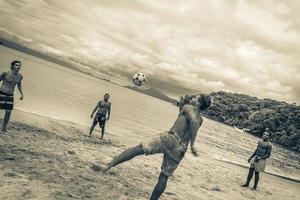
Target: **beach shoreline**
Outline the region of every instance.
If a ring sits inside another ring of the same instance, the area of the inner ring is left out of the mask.
[[[9,133],[0,133],[0,147],[1,159],[0,166],[1,172],[0,195],[2,199],[128,199],[148,199],[156,182],[160,169],[161,155],[149,156],[138,158],[112,169],[107,175],[94,171],[91,167],[93,163],[103,164],[107,162],[118,152],[130,145],[122,136],[114,134],[105,134],[105,140],[100,141],[98,133],[91,138],[87,137],[88,127],[78,125],[74,123],[39,116],[16,110],[14,114],[14,119],[9,127]],[[257,192],[240,187],[246,177],[247,169],[214,159],[202,149],[198,158],[187,155],[172,177],[164,195],[162,199],[270,199],[295,199],[298,194],[299,183],[266,174],[261,175],[263,180]]]

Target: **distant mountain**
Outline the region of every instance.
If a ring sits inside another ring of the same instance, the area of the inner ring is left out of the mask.
[[[32,49],[27,47],[26,46],[15,43],[2,38],[0,38],[0,45],[6,46],[6,47],[20,51],[26,54],[27,54],[43,59],[53,63],[65,66],[72,68],[75,66],[66,61],[54,55],[47,55],[46,53],[40,52],[37,50]]]
[[[93,68],[93,67],[86,64],[79,63],[75,61],[70,58],[59,57],[59,56],[49,53],[45,52],[42,52],[38,50],[33,49],[24,45],[19,44],[2,38],[0,38],[0,45],[13,49],[32,56],[63,66],[72,69],[89,75],[103,80],[111,83],[116,84],[110,80],[106,78],[101,77],[94,74],[93,71],[88,71],[81,67],[83,65],[87,67]]]
[[[178,104],[177,103],[177,100],[171,98],[166,95],[157,89],[153,88],[145,89],[140,89],[135,87],[129,86],[124,86],[124,87],[141,93],[157,98],[170,103],[174,105]]]

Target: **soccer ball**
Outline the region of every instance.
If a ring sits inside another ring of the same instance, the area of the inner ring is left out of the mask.
[[[136,87],[137,86],[142,86],[146,81],[146,76],[142,73],[136,73],[138,74],[134,74],[133,79],[132,77],[133,83]]]

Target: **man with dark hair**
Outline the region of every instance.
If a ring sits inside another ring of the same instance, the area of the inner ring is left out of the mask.
[[[7,132],[7,126],[9,122],[12,110],[13,110],[14,96],[14,91],[16,84],[21,95],[20,100],[23,100],[24,97],[22,89],[22,82],[23,76],[19,73],[21,66],[21,62],[16,60],[12,62],[11,63],[11,71],[5,72],[3,72],[0,76],[0,81],[2,81],[2,84],[0,90],[0,109],[4,109],[5,111],[2,130],[3,132]]]
[[[189,95],[185,95],[183,98],[182,95],[177,103],[178,108],[179,106],[179,111],[181,111],[184,105],[189,104],[190,104],[190,103],[193,98],[193,97]]]
[[[254,171],[255,173],[255,178],[254,185],[252,189],[256,191],[259,180],[259,173],[265,171],[266,163],[266,159],[270,157],[272,149],[272,146],[269,141],[270,135],[269,129],[267,128],[263,134],[263,141],[259,141],[256,149],[249,159],[248,158],[248,163],[250,163],[250,167],[246,183],[241,187],[249,187],[249,184],[253,176]]]
[[[111,103],[108,101],[110,96],[108,93],[104,95],[104,100],[99,101],[95,108],[94,109],[91,115],[91,119],[94,117],[94,120],[92,125],[90,129],[89,136],[90,138],[94,129],[98,122],[101,129],[101,135],[100,139],[103,139],[104,134],[105,130],[105,123],[110,119]],[[94,114],[97,110],[97,114],[94,116]]]
[[[103,170],[105,172],[111,168],[119,164],[129,160],[139,155],[145,154],[146,155],[150,155],[159,153],[163,153],[164,156],[158,181],[151,196],[151,200],[155,200],[159,198],[165,190],[167,183],[168,177],[172,175],[184,156],[188,146],[190,142],[191,151],[194,156],[198,156],[197,150],[194,145],[198,130],[202,124],[203,120],[201,116],[201,111],[205,110],[211,106],[211,97],[208,95],[199,95],[197,105],[184,105],[180,112],[178,117],[174,124],[170,130],[160,134],[156,137],[146,142],[142,142],[142,143],[134,147],[128,149],[123,152],[119,155],[115,157],[112,161],[105,166]]]

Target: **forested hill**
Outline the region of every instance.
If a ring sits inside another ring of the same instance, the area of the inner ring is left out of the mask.
[[[221,92],[210,93],[212,94],[214,100],[214,104],[210,109],[206,111],[207,116],[212,119],[232,126],[235,126],[257,136],[261,136],[265,128],[269,128],[272,135],[272,142],[285,146],[296,151],[300,152],[300,107],[295,104],[289,104],[285,102],[281,102],[270,99],[260,99],[243,94]]]

